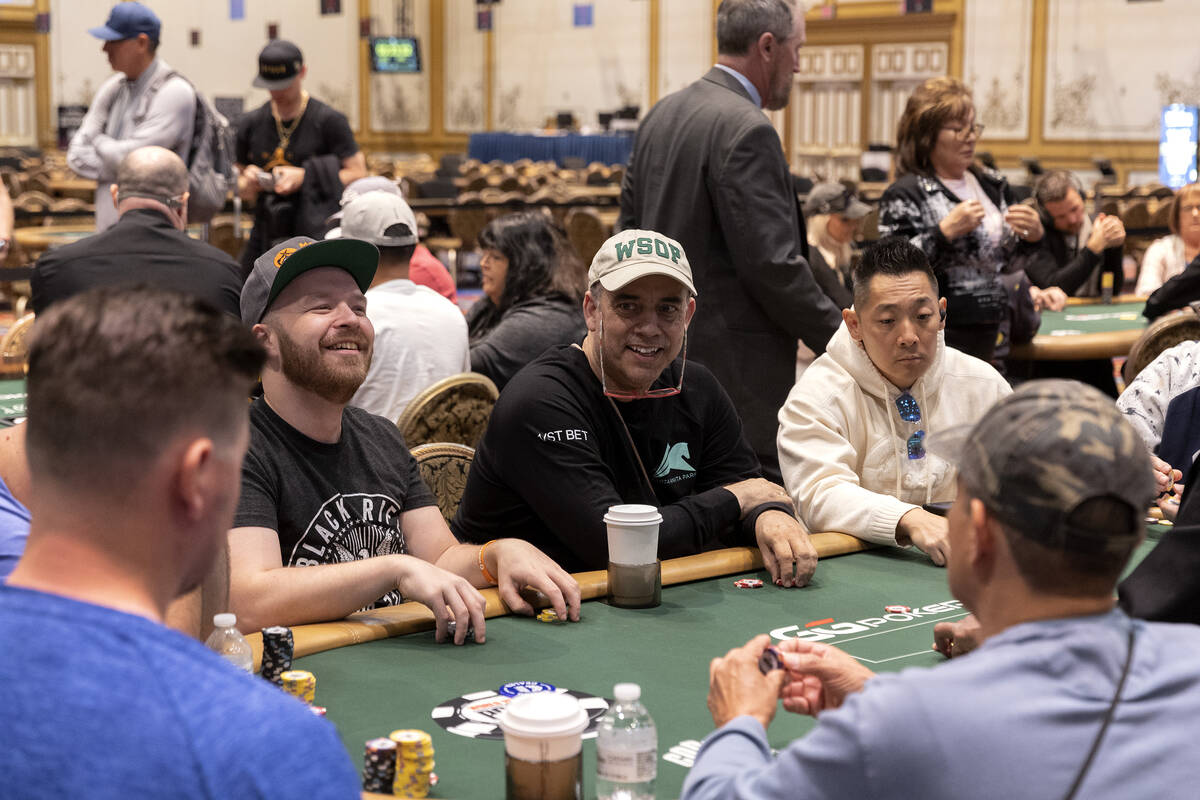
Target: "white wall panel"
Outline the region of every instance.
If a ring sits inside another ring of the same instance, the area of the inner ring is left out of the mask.
[[[1029,135],[1029,110],[1033,12],[1033,0],[1007,0],[1003,3],[989,2],[970,2],[966,4],[964,26],[964,80],[974,92],[977,120],[987,126],[986,136],[990,139],[1027,139]]]
[[[1046,139],[1157,140],[1161,105],[1173,102],[1200,103],[1200,50],[1196,46],[1196,34],[1200,27],[1200,3],[1195,0],[1163,0],[1131,3],[1124,0],[1048,0],[1047,67],[1043,133]]]

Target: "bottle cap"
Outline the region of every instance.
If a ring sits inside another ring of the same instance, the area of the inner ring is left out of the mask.
[[[640,686],[635,683],[619,683],[615,685],[613,690],[615,699],[620,703],[629,703],[638,701],[640,697]]]
[[[236,626],[236,614],[226,612],[214,615],[213,620],[214,626],[218,628],[230,628]]]

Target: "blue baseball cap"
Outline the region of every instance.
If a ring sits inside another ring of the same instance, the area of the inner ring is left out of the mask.
[[[144,33],[153,41],[159,41],[161,23],[158,17],[148,8],[137,2],[123,2],[113,7],[105,25],[88,29],[89,34],[106,41],[114,41],[134,38]]]

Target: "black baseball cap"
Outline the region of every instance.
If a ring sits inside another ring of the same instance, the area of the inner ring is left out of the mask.
[[[279,90],[287,88],[298,75],[303,67],[303,57],[299,48],[291,42],[284,40],[273,40],[264,47],[258,56],[258,75],[253,81],[253,86],[269,90]]]
[[[87,31],[92,35],[106,41],[116,41],[134,38],[143,33],[150,39],[157,42],[160,37],[161,24],[159,19],[150,9],[138,2],[122,2],[112,8],[105,25],[91,28]]]
[[[241,317],[246,324],[253,325],[261,321],[267,310],[279,294],[291,281],[310,270],[322,267],[337,267],[349,273],[363,292],[369,288],[378,265],[379,252],[376,246],[368,242],[352,239],[314,240],[308,237],[294,237],[279,244],[256,259],[253,268],[242,289],[240,300]]]

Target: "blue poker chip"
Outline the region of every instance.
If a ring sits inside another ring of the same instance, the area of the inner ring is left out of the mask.
[[[497,691],[499,695],[512,698],[524,694],[533,694],[543,692],[552,692],[556,691],[556,687],[548,683],[533,681],[519,681],[502,684]]]

